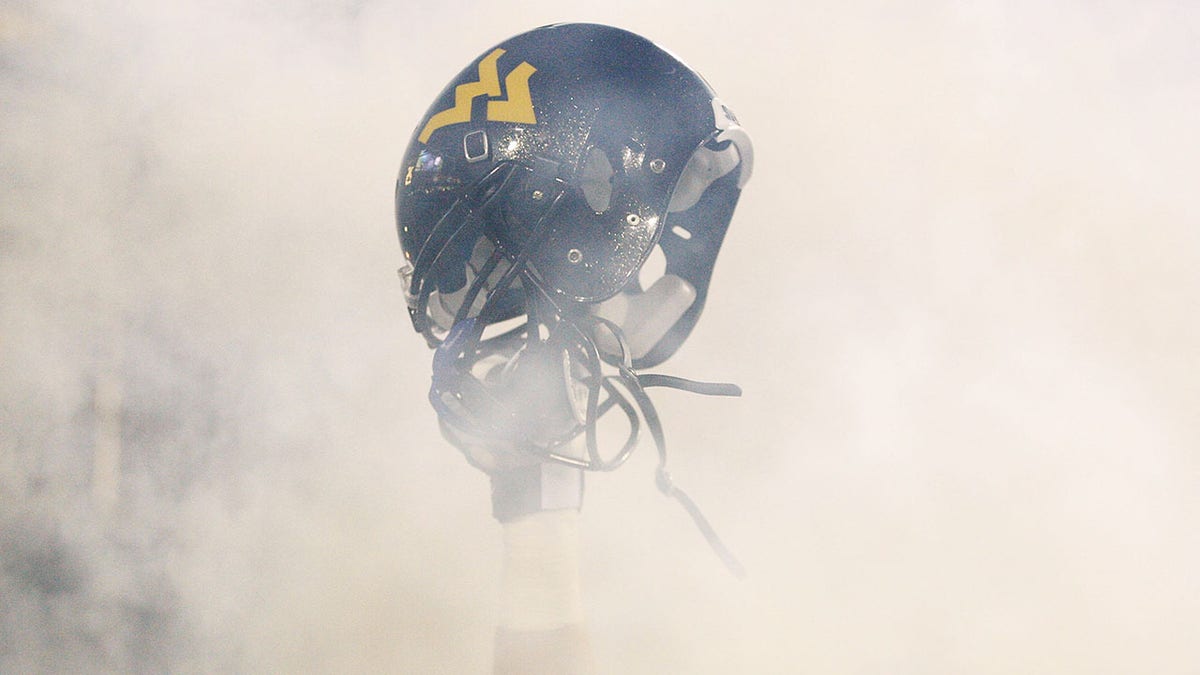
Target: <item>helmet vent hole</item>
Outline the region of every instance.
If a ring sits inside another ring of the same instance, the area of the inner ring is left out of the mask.
[[[675,225],[672,229],[672,233],[682,239],[686,240],[690,240],[692,237],[692,233],[688,230],[679,225]]]

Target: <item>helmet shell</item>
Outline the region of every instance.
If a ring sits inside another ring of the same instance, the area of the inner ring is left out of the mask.
[[[581,303],[599,303],[636,282],[636,274],[663,235],[673,195],[688,162],[700,146],[713,143],[729,114],[700,75],[650,40],[625,30],[597,24],[555,24],[516,35],[483,52],[445,87],[418,123],[403,159],[396,188],[397,229],[406,259],[432,278],[412,280],[451,293],[464,285],[463,267],[474,243],[465,237],[449,242],[433,233],[464,203],[488,203],[486,212],[472,212],[485,232],[512,258],[519,253],[536,283],[561,299]],[[688,280],[699,290],[697,301],[671,337],[677,343],[687,335],[701,308],[713,264],[741,186],[734,171],[733,188],[720,197],[716,215],[693,218],[687,224],[687,241],[662,242],[669,272]],[[518,179],[504,182],[505,194],[493,196],[495,168],[508,163],[521,168]],[[659,351],[659,361],[679,346],[675,343]],[[536,202],[554,192],[554,206]],[[439,264],[422,267],[417,260],[439,260]],[[712,199],[699,207],[712,212]],[[689,219],[672,213],[675,222]]]
[[[397,194],[397,220],[403,251],[416,256],[440,216],[498,162],[514,161],[528,167],[539,166],[572,185],[559,204],[539,242],[524,241],[530,222],[507,222],[496,230],[503,243],[529,247],[529,266],[553,291],[578,302],[595,302],[613,295],[629,282],[656,243],[675,182],[694,149],[712,133],[711,90],[697,74],[651,41],[625,30],[593,24],[564,24],[544,27],[513,37],[484,52],[443,89],[417,127],[404,158]],[[598,147],[612,170],[610,203],[599,213],[576,181],[587,153]]]

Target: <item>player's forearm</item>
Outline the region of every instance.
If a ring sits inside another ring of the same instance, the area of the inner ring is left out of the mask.
[[[501,627],[497,629],[495,644],[494,675],[591,675],[595,670],[587,628],[584,624],[575,624],[552,630],[538,631],[515,631]]]
[[[499,619],[495,642],[495,673],[592,673],[594,668],[585,622],[579,576],[578,512],[571,508],[533,513],[503,524],[504,563],[501,587]]]

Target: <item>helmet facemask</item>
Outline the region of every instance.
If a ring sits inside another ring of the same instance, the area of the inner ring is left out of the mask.
[[[696,286],[672,272],[669,258],[664,273],[643,289],[636,274],[622,291],[600,302],[578,302],[555,291],[528,261],[542,234],[557,221],[571,186],[559,179],[538,178],[536,171],[515,163],[500,163],[447,210],[402,278],[413,280],[406,292],[414,325],[437,350],[431,398],[434,407],[455,426],[476,436],[501,439],[526,453],[591,470],[610,470],[620,466],[635,446],[640,427],[638,411],[657,440],[662,433],[645,387],[668,386],[717,395],[738,395],[733,385],[703,385],[682,379],[639,375],[634,366],[696,306]],[[679,213],[695,207],[708,188],[738,167],[741,155],[732,143],[713,151],[707,143],[697,148],[670,203]],[[605,152],[588,151],[577,177],[575,191],[594,211],[605,207],[611,193],[604,189],[613,170]],[[629,435],[607,458],[602,454],[595,423],[612,408],[622,409],[629,421]],[[573,424],[552,405],[525,392],[554,390],[571,404]],[[558,450],[580,435],[586,439],[586,454],[580,458]],[[534,221],[518,241],[510,223]]]

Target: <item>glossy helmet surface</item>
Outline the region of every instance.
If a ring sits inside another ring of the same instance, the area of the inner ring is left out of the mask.
[[[655,343],[632,361],[635,368],[657,365],[677,350],[692,329],[702,309],[713,266],[742,187],[749,178],[752,164],[751,140],[701,76],[651,41],[622,29],[591,24],[563,24],[542,27],[510,38],[483,53],[448,84],[418,124],[401,165],[395,196],[398,233],[407,265],[402,271],[413,327],[436,347],[455,324],[471,316],[486,325],[523,315],[531,285],[559,306],[599,303],[622,292],[638,293],[638,272],[657,244],[661,246],[668,274],[684,280],[694,291],[694,299]],[[479,253],[482,240],[494,254],[489,267]],[[480,277],[488,279],[463,300],[464,290]]]

